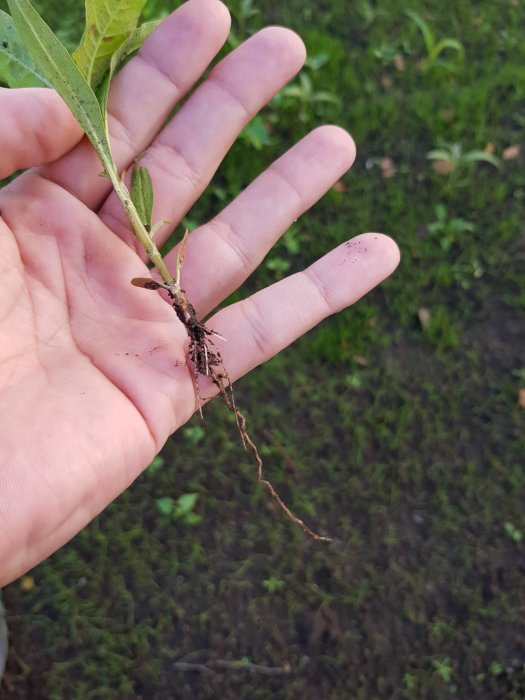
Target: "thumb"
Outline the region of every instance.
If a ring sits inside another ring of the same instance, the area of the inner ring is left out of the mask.
[[[19,169],[51,162],[72,148],[82,137],[83,131],[67,107],[55,91],[45,88],[32,88],[18,89],[0,88],[0,178],[4,178]]]

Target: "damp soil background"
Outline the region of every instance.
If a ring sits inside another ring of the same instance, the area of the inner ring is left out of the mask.
[[[314,526],[339,538],[337,545],[314,542],[293,526],[256,482],[255,467],[241,446],[233,415],[215,401],[168,442],[157,463],[70,544],[3,592],[12,642],[1,698],[128,698],[341,700],[346,698],[429,700],[472,696],[484,700],[521,700],[525,695],[525,538],[524,501],[525,409],[519,405],[519,390],[525,388],[525,236],[525,181],[524,4],[517,2],[435,3],[402,0],[252,3],[261,13],[247,17],[246,3],[231,3],[238,37],[270,22],[283,22],[304,35],[312,62],[301,89],[275,103],[248,129],[220,168],[208,195],[188,215],[189,222],[206,220],[276,156],[319,122],[334,121],[351,130],[359,146],[354,171],[279,242],[242,295],[299,268],[349,236],[371,228],[395,235],[404,255],[397,275],[360,304],[332,320],[237,385],[236,398],[265,459],[267,474],[291,507]],[[463,153],[487,147],[501,157],[507,147],[521,145],[522,153],[507,151],[500,168],[459,160],[450,174],[437,174],[425,153],[445,143],[459,143]],[[465,56],[461,64],[452,49],[440,56],[450,65],[431,64],[421,32],[404,11],[412,8],[429,24],[436,39],[460,40]],[[73,44],[81,29],[60,7],[37,4]],[[166,499],[197,492],[191,518],[166,514]],[[150,16],[167,7],[159,1],[150,7]]]

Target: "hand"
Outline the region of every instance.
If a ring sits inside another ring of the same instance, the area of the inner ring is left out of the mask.
[[[197,410],[193,379],[186,360],[187,340],[185,330],[161,295],[130,286],[131,277],[150,275],[129,231],[127,221],[95,155],[68,110],[52,90],[0,90],[0,176],[33,166],[0,192],[0,585],[6,584],[64,544],[128,486],[152,460],[171,434]],[[154,220],[179,221],[205,188],[237,134],[255,113],[300,69],[306,54],[298,36],[280,27],[263,30],[221,61],[166,127],[165,120],[179,100],[190,91],[227,38],[230,15],[219,0],[190,0],[162,24],[115,79],[110,95],[111,139],[116,162],[123,170],[139,155],[152,174],[156,196]],[[317,128],[270,167],[213,220],[191,233],[182,274],[182,286],[201,317],[209,313],[255,269],[277,238],[351,166],[355,153],[352,139],[338,127]],[[231,379],[236,379],[275,354],[325,317],[353,303],[392,272],[398,263],[398,247],[388,238],[376,233],[359,236],[350,255],[345,243],[305,270],[213,315],[208,325],[229,340],[218,344]],[[168,266],[174,267],[175,251],[166,257]],[[155,234],[160,245],[168,232]]]

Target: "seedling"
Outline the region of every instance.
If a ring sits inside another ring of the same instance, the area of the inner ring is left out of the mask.
[[[520,544],[523,540],[523,534],[513,523],[509,522],[504,522],[504,528],[505,532],[516,544]]]
[[[86,27],[79,47],[71,54],[51,30],[28,0],[8,0],[11,16],[0,11],[0,77],[12,86],[36,84],[54,88],[68,106],[92,144],[102,164],[103,174],[108,178],[128,217],[132,231],[146,252],[160,279],[136,278],[130,282],[137,287],[166,293],[178,319],[185,328],[189,339],[188,362],[192,369],[196,395],[200,407],[199,377],[206,377],[213,383],[227,408],[234,414],[245,448],[251,451],[257,465],[258,480],[269,492],[290,519],[315,540],[331,540],[314,532],[286,506],[270,482],[263,477],[263,464],[257,448],[247,432],[245,418],[236,406],[231,382],[214,341],[221,336],[201,322],[180,284],[181,273],[189,233],[187,229],[179,248],[174,276],[168,269],[153,239],[156,230],[167,222],[152,222],[154,191],[148,168],[132,165],[129,190],[124,173],[119,173],[113,159],[109,139],[107,107],[110,83],[122,62],[137,50],[158,23],[152,21],[138,27],[138,21],[146,0],[107,3],[103,0],[86,0]],[[189,516],[188,504],[195,494],[186,494],[184,502],[173,502],[162,499],[156,503],[161,510],[171,508],[176,517]],[[243,12],[249,17],[251,2],[243,2]]]
[[[454,670],[448,657],[442,659],[432,659],[432,664],[438,676],[448,685],[451,681],[453,676]]]
[[[296,107],[299,120],[305,122],[307,121],[312,110],[319,104],[330,104],[340,106],[340,101],[337,96],[327,91],[315,89],[314,83],[308,71],[304,70],[299,75],[298,80],[292,85],[283,89],[277,98],[273,103],[288,102]]]
[[[163,516],[173,518],[181,521],[188,525],[198,525],[202,520],[201,516],[194,511],[198,498],[198,493],[191,492],[182,495],[176,500],[170,497],[162,497],[156,500],[157,509]]]
[[[487,151],[475,149],[465,152],[460,144],[456,143],[444,143],[441,147],[429,151],[426,155],[427,159],[442,163],[447,166],[440,169],[441,174],[449,174],[460,172],[473,164],[481,162],[487,163],[497,168],[500,168],[500,160],[495,156]]]
[[[449,217],[446,207],[442,204],[436,204],[435,211],[436,220],[428,225],[428,232],[437,239],[443,251],[448,252],[454,243],[457,243],[461,238],[463,234],[471,233],[475,231],[475,225],[471,222],[459,217]]]
[[[462,44],[458,40],[450,38],[445,38],[438,40],[434,35],[429,25],[421,15],[411,10],[406,10],[405,14],[414,22],[419,29],[422,35],[426,47],[427,55],[422,64],[422,69],[426,71],[432,68],[440,68],[445,70],[450,73],[456,72],[459,66],[463,62],[464,56],[464,49]],[[447,51],[455,56],[455,60],[452,61],[443,59],[443,54]]]
[[[271,577],[262,581],[262,585],[269,594],[274,594],[282,590],[285,586],[285,581],[279,579],[272,575]]]

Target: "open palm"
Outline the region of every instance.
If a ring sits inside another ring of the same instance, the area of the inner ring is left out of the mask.
[[[188,336],[161,295],[130,286],[131,277],[148,275],[143,255],[137,249],[118,201],[111,193],[96,156],[58,96],[47,90],[0,91],[0,178],[19,168],[33,167],[0,191],[0,585],[5,584],[57,549],[123,491],[150,462],[171,433],[187,420],[197,407],[187,356]],[[280,27],[263,30],[225,58],[187,100],[167,126],[164,122],[177,103],[192,89],[227,37],[230,17],[220,0],[190,0],[162,24],[115,80],[110,98],[112,148],[118,167],[125,170],[136,157],[151,170],[156,196],[154,220],[179,221],[204,189],[233,141],[250,118],[301,68],[305,49],[296,35]],[[191,234],[182,275],[182,285],[200,317],[207,315],[255,269],[276,239],[349,168],[355,155],[352,139],[337,126],[316,129],[275,163],[217,217]],[[214,314],[208,324],[229,342],[216,341],[232,380],[264,361],[328,315],[350,305],[393,271],[399,259],[395,243],[381,234],[365,234],[336,249],[304,271]],[[165,240],[168,229],[156,234],[157,245]],[[176,251],[167,256],[168,267],[174,268]]]

